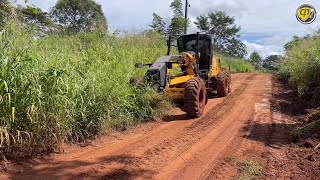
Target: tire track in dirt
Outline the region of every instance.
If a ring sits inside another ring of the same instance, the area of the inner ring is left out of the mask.
[[[113,144],[113,146],[117,148],[111,148],[105,149],[103,153],[108,153],[119,152],[120,148],[122,153],[134,150],[138,152],[142,147],[142,151],[144,150],[144,146],[147,142],[150,147],[152,144],[156,145],[157,143],[166,139],[183,129],[189,125],[199,121],[204,118],[192,120],[185,119],[188,118],[184,114],[180,109],[176,109],[174,114],[171,115],[176,116],[175,120],[171,120],[171,122],[163,124],[152,131],[145,134],[141,134],[118,144]],[[232,76],[234,82],[233,86],[235,89],[242,85],[247,78],[253,76],[250,74],[236,74]],[[205,110],[205,114],[207,113],[216,106],[223,101],[223,98],[213,98],[215,99],[210,99],[207,105]],[[95,150],[81,154],[81,156],[86,156],[92,154],[96,149]],[[77,155],[80,156],[80,154]]]
[[[256,127],[256,123],[271,123],[271,115],[272,113],[270,103],[272,96],[272,88],[271,75],[262,81],[261,81],[260,88],[255,86],[256,91],[255,96],[257,100],[255,103],[251,104],[251,108],[255,110],[248,119],[244,121],[240,130],[232,139],[230,144],[225,149],[217,158],[215,162],[211,163],[208,167],[200,177],[199,179],[236,179],[238,175],[238,165],[237,163],[250,160],[258,160],[263,166],[267,163],[265,158],[267,151],[263,142],[256,141],[251,138],[256,137],[260,139],[269,139],[268,132],[262,131]]]
[[[130,138],[124,142],[121,142],[117,144],[113,144],[115,148],[110,148],[104,149],[103,154],[108,153],[117,152],[120,148],[122,153],[133,150],[138,151],[142,148],[142,152],[145,144],[148,143],[149,145],[153,144],[156,145],[160,141],[162,141],[167,138],[183,129],[189,125],[202,119],[188,120],[184,112],[177,108],[174,111],[172,115],[174,118],[169,119],[171,122],[163,124],[159,127],[150,132],[134,136],[133,138]],[[250,74],[235,74],[232,76],[233,80],[233,88],[235,89],[242,85],[247,78],[253,76]],[[223,98],[216,98],[212,99],[209,99],[209,101],[204,112],[205,115],[207,113],[216,106],[223,101]],[[90,155],[98,149],[91,150],[93,151],[82,153],[81,156],[85,156]],[[80,157],[80,154],[76,155]]]
[[[178,157],[196,142],[202,139],[205,135],[209,133],[215,124],[216,124],[223,119],[219,118],[224,116],[228,113],[229,109],[232,109],[236,104],[231,102],[237,101],[240,97],[239,95],[244,91],[248,84],[246,81],[242,86],[235,90],[231,95],[227,97],[219,104],[207,114],[200,119],[200,120],[193,123],[189,126],[183,131],[177,134],[164,142],[161,143],[157,146],[150,149],[142,155],[146,157],[149,157],[148,162],[149,160],[148,167],[153,166],[158,167],[165,163],[167,159],[173,159]],[[254,78],[254,76],[250,76],[247,80]]]
[[[130,171],[130,169],[135,168],[159,170],[165,165],[168,160],[178,158],[180,154],[188,150],[188,147],[191,147],[194,143],[198,141],[209,132],[213,125],[217,123],[221,119],[218,117],[224,116],[232,106],[235,106],[235,104],[231,102],[237,101],[241,93],[245,90],[249,83],[257,74],[251,74],[245,78],[243,83],[229,96],[223,99],[221,103],[217,104],[210,112],[201,118],[195,121],[190,121],[189,125],[180,129],[170,136],[166,134],[164,139],[154,146],[152,146],[153,142],[148,138],[148,142],[152,143],[147,146],[146,150],[146,145],[143,141],[137,144],[127,150],[126,151],[122,150],[115,155],[117,156],[130,155],[136,158],[138,162],[133,163],[129,166],[121,167],[127,171]],[[90,172],[86,175],[93,173],[98,177],[102,176],[106,172],[102,172],[101,174],[96,174],[96,172]]]
[[[221,114],[216,112],[212,112],[212,114],[207,114],[212,120],[220,118],[219,122],[215,124],[211,131],[197,143],[195,143],[189,151],[181,156],[181,158],[178,158],[168,165],[158,177],[171,177],[171,179],[183,179],[187,178],[192,179],[196,179],[202,175],[207,169],[211,169],[211,166],[217,162],[213,161],[218,157],[221,152],[225,151],[227,146],[229,150],[229,145],[232,141],[234,144],[233,139],[241,128],[245,122],[249,120],[255,112],[252,112],[252,106],[254,106],[254,102],[248,102],[244,103],[244,101],[248,100],[248,95],[251,96],[258,89],[248,88],[246,83],[244,89],[247,91],[237,94],[233,94],[238,97],[232,100],[233,104],[222,107],[219,109],[230,109],[229,113]],[[249,82],[255,77],[251,77]],[[207,176],[202,176],[203,178]]]
[[[200,176],[202,172],[208,165],[212,166],[212,163],[218,154],[224,150],[241,127],[245,121],[249,120],[252,113],[252,106],[245,103],[251,104],[255,102],[255,93],[258,94],[252,86],[263,87],[259,84],[266,76],[262,74],[237,74],[233,76],[233,85],[234,91],[228,97],[209,100],[204,116],[195,120],[182,120],[186,118],[179,112],[175,112],[171,118],[172,122],[163,123],[158,127],[151,129],[147,132],[143,131],[144,127],[138,128],[134,136],[124,136],[122,140],[118,140],[77,153],[73,153],[71,157],[67,155],[59,155],[48,161],[37,164],[14,177],[20,179],[32,178],[41,179],[52,177],[52,179],[61,178],[90,178],[119,179],[127,179],[140,177],[145,178],[150,178],[155,177],[161,179],[165,177],[188,177],[192,171],[190,168],[197,169],[198,173],[194,173],[194,177]],[[234,122],[235,118],[240,120]]]

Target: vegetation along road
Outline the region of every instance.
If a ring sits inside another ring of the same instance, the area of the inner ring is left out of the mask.
[[[277,177],[288,178],[285,169],[278,168],[279,163],[286,161],[285,150],[286,142],[285,133],[279,125],[291,124],[272,106],[276,106],[275,96],[279,94],[279,89],[272,85],[276,82],[270,74],[263,74],[243,73],[245,74],[233,74],[233,90],[230,96],[223,98],[210,98],[204,114],[201,118],[193,120],[187,119],[183,112],[178,109],[172,110],[171,115],[155,122],[144,124],[123,133],[116,132],[106,136],[86,147],[67,147],[64,153],[29,162],[8,165],[9,172],[3,177],[18,179],[65,179],[91,178],[114,179],[130,179],[135,178],[147,179],[151,178],[160,179],[199,179],[227,179],[238,176],[249,177]]]
[[[138,3],[128,3],[123,1],[67,0],[36,1],[32,0],[0,0],[0,179],[190,179],[284,179],[320,180],[320,30],[300,24],[292,11],[303,12],[305,8],[296,9],[300,2],[270,1],[259,2],[247,1],[230,3],[226,1],[212,1],[212,5],[204,0],[193,1],[183,0],[153,1],[142,0]],[[160,59],[165,68],[149,69],[143,66],[154,62],[169,52],[176,56]],[[159,92],[148,80],[159,80],[167,95]],[[182,108],[168,97],[176,94],[186,103]],[[204,107],[206,96],[205,86],[218,93],[220,98],[210,92],[208,104]],[[189,119],[181,108],[194,118],[203,113],[199,119]],[[184,41],[177,35],[193,34]],[[270,14],[288,14],[270,18],[264,18]],[[229,95],[230,76],[232,72],[232,91]],[[200,77],[210,81],[204,86]]]

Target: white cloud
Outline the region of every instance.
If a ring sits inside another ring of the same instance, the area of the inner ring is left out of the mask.
[[[262,38],[255,41],[261,44],[271,45],[274,44],[282,44],[288,42],[288,40],[289,40],[287,36],[283,35],[278,35],[278,34],[268,37]]]
[[[254,52],[258,52],[259,54],[262,58],[266,58],[267,56],[274,55],[281,55],[285,52],[284,51],[282,47],[283,46],[271,45],[262,45],[255,43],[249,42],[245,40],[245,41],[242,42],[247,46],[248,56],[250,56],[250,54]]]
[[[236,0],[213,0],[215,1],[209,0],[197,0],[199,1],[193,0],[189,0],[190,4],[191,4],[190,13],[191,16],[194,17],[198,16],[202,14],[205,14],[211,11],[224,11],[234,16],[241,17],[246,13],[247,6],[243,3],[240,2]]]

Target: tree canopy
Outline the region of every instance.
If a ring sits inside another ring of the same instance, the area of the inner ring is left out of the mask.
[[[170,6],[173,12],[173,16],[168,26],[166,24],[162,17],[155,13],[153,13],[153,20],[151,25],[149,26],[151,27],[153,31],[155,31],[159,33],[163,36],[168,33],[172,33],[174,35],[182,35],[184,32],[184,28],[189,25],[189,20],[186,20],[184,16],[183,8],[183,4],[181,0],[173,0]]]
[[[294,35],[296,36],[293,36],[291,41],[290,41],[284,45],[284,49],[287,51],[291,49],[296,45],[299,44],[297,43],[301,40],[298,36]]]
[[[258,52],[254,51],[250,56],[250,60],[253,66],[254,64],[255,68],[259,69],[260,68],[261,68],[262,59],[260,55],[259,56]]]
[[[25,7],[21,6],[18,6],[18,10],[20,13],[20,15],[19,16],[22,21],[28,24],[41,24],[48,25],[52,24],[52,22],[48,14],[49,13],[44,12],[39,8],[34,7],[30,6]]]
[[[25,7],[18,5],[17,10],[18,17],[22,23],[23,23],[26,25],[31,25],[36,28],[41,31],[39,32],[45,33],[49,32],[50,28],[53,27],[53,23],[48,13],[44,12],[39,8],[38,8],[31,6],[27,6]]]
[[[173,0],[173,1],[170,6],[170,7],[173,11],[173,15],[174,14],[171,20],[171,22],[169,28],[169,32],[170,32],[175,35],[180,35],[184,33],[184,29],[187,24],[188,26],[189,21],[185,19],[183,11],[183,5],[181,1],[182,0]]]
[[[101,5],[92,0],[59,0],[55,6],[51,10],[50,14],[54,22],[55,22],[59,25],[69,33],[87,32],[96,31],[107,32],[108,28],[107,22],[102,10]]]
[[[279,62],[281,61],[282,57],[279,55],[271,55],[269,56],[263,61],[262,66],[263,67],[267,69],[273,70],[277,70],[278,68]]]
[[[212,35],[213,39],[213,46],[214,50],[231,55],[231,56],[243,58],[247,54],[246,47],[238,38],[240,37],[239,32],[241,28],[235,25],[235,18],[228,16],[225,12],[221,11],[217,11],[215,12],[211,12],[206,15],[201,15],[197,17],[195,23],[200,30]]]
[[[163,36],[166,34],[166,24],[163,19],[163,18],[158,15],[159,14],[153,13],[153,20],[151,25],[150,26],[153,30],[157,32]]]

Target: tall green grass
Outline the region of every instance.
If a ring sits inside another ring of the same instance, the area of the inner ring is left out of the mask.
[[[149,33],[144,33],[136,35],[112,36],[107,36],[96,33],[81,33],[72,36],[50,35],[42,37],[36,34],[29,28],[17,26],[15,22],[10,22],[0,33],[0,151],[5,154],[23,155],[52,150],[58,142],[78,142],[113,129],[123,130],[132,125],[150,120],[165,113],[167,109],[171,107],[170,101],[147,85],[141,84],[134,86],[129,83],[131,76],[141,76],[145,75],[145,69],[135,69],[134,64],[138,62],[143,63],[150,63],[166,53],[166,44],[164,39],[157,34]],[[254,68],[241,59],[229,58],[224,58],[223,62],[225,67],[230,65],[233,71],[249,72]]]
[[[162,96],[146,85],[134,86],[129,84],[130,77],[134,75],[141,75],[146,72],[133,68],[136,62],[151,62],[166,52],[165,42],[157,35],[144,34],[132,36],[128,35],[121,37],[109,36],[105,37],[98,34],[80,34],[72,36],[58,36],[54,35],[39,37],[28,31],[11,23],[1,32],[0,40],[0,150],[5,153],[14,152],[34,152],[51,150],[57,142],[66,141],[70,142],[83,140],[94,135],[102,133],[109,129],[123,129],[131,125],[149,120],[163,113],[171,105]]]
[[[290,84],[297,89],[300,95],[306,97],[311,98],[316,101],[316,100],[320,100],[320,37],[315,37],[306,39],[299,41],[299,43],[286,53],[287,57],[285,62],[280,70],[279,74],[283,77],[289,78]]]
[[[253,65],[247,60],[239,58],[232,57],[226,56],[222,56],[221,60],[222,66],[222,67],[227,68],[230,66],[232,72],[252,72],[256,71]]]

